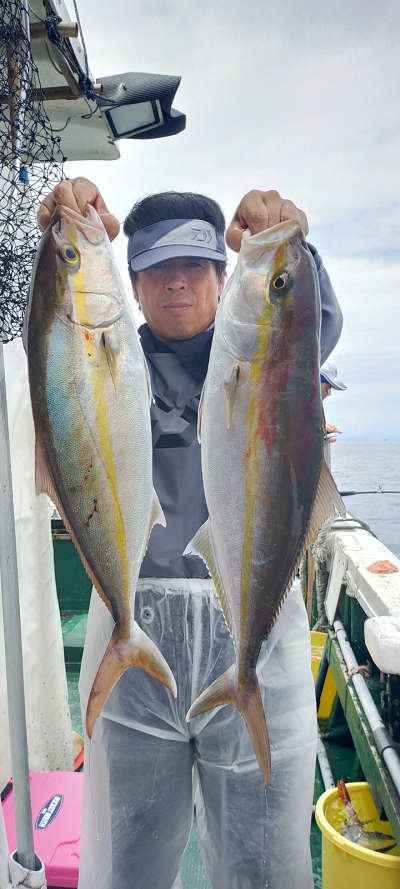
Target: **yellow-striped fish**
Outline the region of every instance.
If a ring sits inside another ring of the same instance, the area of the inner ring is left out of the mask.
[[[324,519],[336,510],[343,513],[344,507],[323,458],[322,415],[319,369],[320,297],[316,267],[299,228],[294,222],[285,222],[253,236],[245,231],[235,272],[225,288],[216,316],[215,331],[199,414],[199,436],[201,440],[203,478],[209,518],[186,549],[204,557],[214,581],[235,646],[236,663],[199,696],[189,710],[188,719],[221,704],[235,703],[245,720],[266,785],[271,777],[269,740],[256,670],[261,643],[269,636],[297,570],[302,554]]]
[[[85,217],[66,208],[58,207],[40,243],[35,263],[25,328],[31,397],[36,436],[36,490],[48,493],[59,510],[91,579],[115,619],[115,627],[92,687],[86,715],[87,733],[91,736],[95,721],[118,678],[131,665],[141,666],[167,686],[176,697],[176,684],[170,669],[157,647],[131,618],[138,575],[153,523],[165,521],[152,481],[152,454],[150,412],[151,391],[148,372],[133,317],[119,277],[105,230],[95,210],[89,206]]]

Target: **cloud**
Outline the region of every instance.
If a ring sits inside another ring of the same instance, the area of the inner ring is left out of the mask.
[[[380,439],[386,437],[400,439],[400,419],[398,382],[400,378],[400,355],[398,334],[400,327],[400,264],[379,259],[343,258],[325,257],[325,264],[328,269],[344,314],[344,326],[342,336],[331,358],[337,364],[342,378],[349,388],[346,392],[335,392],[326,404],[327,419],[341,428],[348,438]]]
[[[316,221],[345,215],[363,206],[367,193],[371,204],[391,201],[395,193],[393,176],[400,147],[396,113],[400,60],[394,35],[399,13],[394,4],[385,3],[387,16],[372,3],[332,4],[329,10],[313,1],[305,6],[296,0],[279,7],[259,2],[253,3],[251,17],[238,1],[218,4],[186,2],[153,3],[130,7],[118,0],[98,16],[91,0],[82,0],[81,9],[92,68],[96,75],[135,70],[182,74],[182,82],[175,103],[188,114],[188,131],[167,144],[146,142],[146,150],[129,145],[129,157],[138,159],[147,182],[149,171],[155,167],[170,181],[185,178],[220,190],[224,205],[235,200],[241,188],[276,185],[303,202]]]
[[[306,210],[310,224],[310,238],[320,251],[335,286],[344,313],[345,327],[337,351],[344,378],[349,377],[351,390],[330,400],[329,410],[344,410],[348,431],[358,429],[365,435],[379,435],[383,431],[400,436],[398,394],[392,382],[398,372],[399,288],[400,283],[398,169],[400,146],[397,93],[400,76],[398,45],[400,6],[392,0],[384,0],[378,5],[370,0],[334,0],[329,4],[296,0],[277,5],[255,0],[249,9],[239,0],[196,3],[192,0],[150,0],[145,4],[128,5],[120,0],[99,10],[94,0],[80,0],[79,8],[92,71],[96,76],[135,70],[179,74],[183,77],[174,104],[188,115],[186,132],[166,140],[120,142],[120,161],[68,165],[68,175],[84,174],[97,182],[113,212],[122,220],[138,196],[169,188],[205,192],[220,202],[229,221],[241,196],[253,187],[274,188]],[[122,235],[115,247],[126,285],[130,286],[126,271],[125,244]]]

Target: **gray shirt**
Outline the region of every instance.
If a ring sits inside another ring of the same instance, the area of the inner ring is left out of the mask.
[[[151,408],[153,447],[153,479],[167,522],[166,529],[159,525],[154,526],[140,573],[140,577],[191,577],[204,578],[209,576],[205,563],[197,556],[182,556],[185,547],[208,516],[202,480],[200,446],[197,440],[197,416],[200,396],[207,370],[214,326],[190,339],[164,343],[157,339],[145,323],[139,330],[150,373],[154,402]],[[321,335],[321,364],[325,361],[338,341],[342,327],[342,315],[328,275],[315,248],[309,245],[317,267],[320,284],[322,314]]]

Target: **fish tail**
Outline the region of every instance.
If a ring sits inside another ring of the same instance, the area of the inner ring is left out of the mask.
[[[194,717],[215,707],[230,703],[235,705],[244,719],[264,780],[265,787],[269,785],[271,773],[271,761],[269,740],[263,705],[259,686],[256,674],[244,685],[238,683],[236,667],[234,663],[229,669],[216,680],[194,701],[187,714],[186,718],[188,722]]]
[[[95,677],[89,697],[86,715],[86,730],[90,739],[97,718],[104,706],[116,682],[129,666],[140,666],[167,687],[176,698],[177,689],[175,680],[171,670],[163,656],[155,644],[135,622],[134,627],[133,640],[123,640],[117,627],[115,627]]]
[[[264,779],[265,787],[269,786],[271,774],[271,759],[269,739],[264,710],[259,685],[256,678],[251,688],[247,690],[241,697],[241,701],[237,705],[241,713],[246,724],[253,747],[256,756]]]

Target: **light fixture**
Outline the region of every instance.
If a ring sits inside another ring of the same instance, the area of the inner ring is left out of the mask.
[[[158,138],[182,132],[186,125],[186,115],[172,108],[172,102],[180,82],[180,77],[174,76],[131,72],[97,79],[97,84],[101,83],[101,93],[96,95],[96,99],[103,112],[114,139],[127,138]]]

